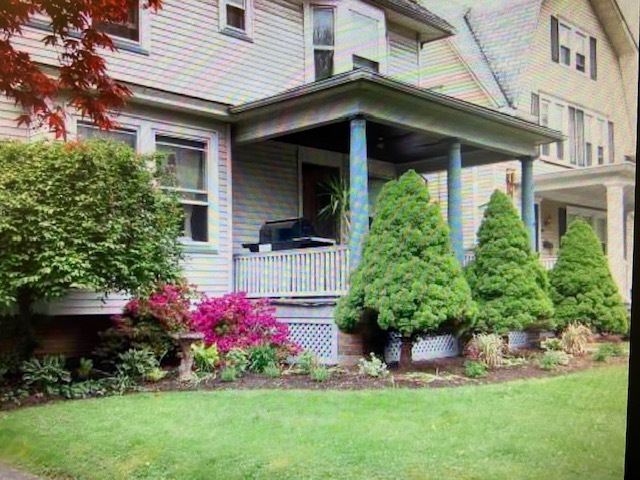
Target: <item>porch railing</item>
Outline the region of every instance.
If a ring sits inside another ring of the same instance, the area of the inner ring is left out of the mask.
[[[311,297],[344,295],[347,291],[349,270],[347,247],[343,246],[327,247],[277,251],[273,252],[245,254],[234,256],[234,283],[235,291],[246,292],[249,297]]]
[[[539,259],[543,267],[547,270],[552,269],[555,264],[558,258],[554,256],[552,257],[543,257]],[[463,265],[467,265],[473,260],[474,256],[473,252],[465,252],[464,256]]]

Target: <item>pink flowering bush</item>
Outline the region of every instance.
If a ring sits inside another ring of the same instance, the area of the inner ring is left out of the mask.
[[[301,351],[299,347],[289,340],[289,333],[287,325],[277,321],[274,315],[275,308],[269,306],[268,299],[252,301],[247,298],[245,293],[234,293],[215,298],[207,298],[198,304],[192,315],[193,330],[204,333],[206,345],[216,344],[219,351],[224,354],[235,348],[248,349],[259,346],[271,346],[277,350],[279,359],[283,359],[290,355],[294,355]]]

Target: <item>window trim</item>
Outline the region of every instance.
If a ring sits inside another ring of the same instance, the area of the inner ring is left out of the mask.
[[[254,19],[255,15],[254,4],[254,0],[245,0],[245,30],[229,25],[227,21],[227,8],[229,5],[228,0],[220,0],[219,4],[219,29],[220,33],[242,40],[253,42],[254,28]],[[236,5],[230,5],[234,7]]]
[[[578,28],[569,20],[560,16],[555,16],[551,15],[551,45],[552,61],[581,75],[592,80],[597,80],[597,39],[582,28]],[[578,69],[578,36],[583,38],[584,46],[584,50],[581,54],[584,58],[583,70]],[[562,40],[562,32],[563,26],[569,30],[569,35],[568,46]],[[562,51],[563,47],[569,50],[569,62],[567,65],[563,60]]]

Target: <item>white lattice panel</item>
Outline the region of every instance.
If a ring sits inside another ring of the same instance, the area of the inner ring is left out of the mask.
[[[455,337],[451,335],[442,335],[438,336],[427,336],[419,338],[414,344],[412,350],[412,359],[416,361],[458,356],[460,353],[459,344]],[[390,333],[388,342],[385,351],[385,359],[387,363],[392,362],[396,362],[399,360],[401,343],[399,334],[394,333]]]
[[[313,353],[321,364],[337,364],[338,358],[338,334],[336,325],[332,323],[315,323],[287,322],[290,334],[289,337],[292,341],[304,349]]]
[[[515,349],[529,346],[529,341],[527,333],[523,331],[512,331],[508,333],[508,342],[509,348]]]

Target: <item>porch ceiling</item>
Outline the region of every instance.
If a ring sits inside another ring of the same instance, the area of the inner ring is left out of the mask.
[[[624,185],[624,202],[626,211],[635,211],[635,164],[626,162],[615,164],[573,169],[562,172],[554,172],[535,176],[535,191],[537,196],[564,203],[580,206],[605,209],[607,204],[606,197],[606,185]]]
[[[300,87],[281,94],[230,109],[234,123],[234,138],[238,144],[258,142],[273,139],[348,153],[348,121],[358,115],[367,118],[367,137],[370,157],[425,171],[444,168],[449,139],[458,138],[462,143],[464,165],[476,165],[501,161],[522,156],[535,156],[538,145],[562,139],[561,133],[514,117],[434,92],[409,85],[364,70],[358,70]]]

